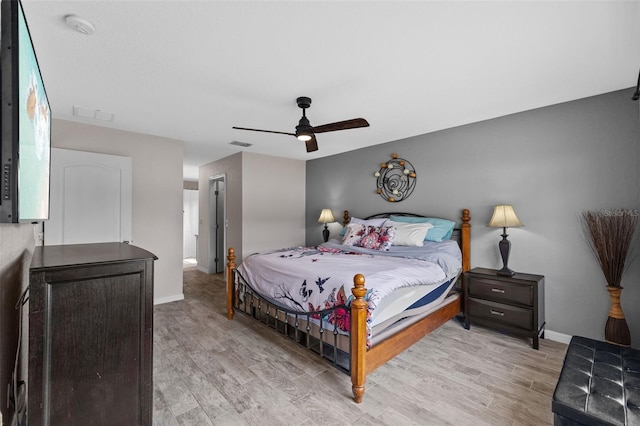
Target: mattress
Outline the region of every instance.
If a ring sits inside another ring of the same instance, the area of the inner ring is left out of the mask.
[[[316,312],[336,306],[349,305],[352,298],[353,276],[358,273],[364,274],[367,291],[368,315],[367,319],[368,341],[397,322],[410,316],[420,315],[444,301],[461,271],[461,256],[457,243],[447,241],[414,248],[403,247],[394,253],[362,250],[355,251],[353,247],[341,247],[333,242],[317,247],[299,247],[248,256],[237,269],[238,275],[263,299],[288,312]],[[348,319],[327,315],[325,328],[329,329],[337,325],[339,333],[347,334],[349,330]]]

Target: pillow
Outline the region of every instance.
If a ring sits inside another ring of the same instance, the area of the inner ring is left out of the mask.
[[[427,233],[426,240],[431,241],[438,242],[451,239],[451,238],[455,224],[455,222],[449,220],[437,218],[414,217],[406,216],[397,216],[391,215],[390,220],[398,222],[411,223],[430,223],[434,226]]]
[[[352,224],[350,223],[344,227],[344,235],[341,244],[344,245],[353,246],[355,241],[360,239],[364,232],[364,225],[360,224]]]
[[[404,246],[416,246],[421,247],[424,245],[423,241],[424,241],[428,232],[434,226],[430,223],[407,223],[391,221],[390,220],[386,222],[386,226],[392,226],[396,232],[393,241],[393,245]]]
[[[347,232],[343,239],[342,244],[382,251],[388,251],[392,244],[394,238],[395,232],[394,228],[390,227],[379,227],[361,224],[350,224],[346,226]]]
[[[367,220],[354,217],[350,218],[350,223],[361,224],[379,227],[383,226],[384,224],[388,219],[386,218],[381,218],[367,219]]]
[[[349,224],[358,224],[369,225],[379,227],[384,225],[385,221],[388,219],[384,218],[370,219],[368,220],[360,219],[356,217],[351,217]],[[345,226],[341,232],[340,236],[345,236],[347,227]]]

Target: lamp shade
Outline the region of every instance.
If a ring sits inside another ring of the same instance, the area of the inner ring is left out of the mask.
[[[523,225],[519,220],[516,215],[512,206],[510,205],[496,205],[492,217],[488,225],[490,227],[506,228],[511,227],[518,227]]]
[[[328,223],[335,222],[335,220],[332,213],[330,209],[323,209],[318,220],[318,222],[323,223]]]

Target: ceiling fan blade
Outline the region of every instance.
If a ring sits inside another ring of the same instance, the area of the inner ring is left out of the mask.
[[[363,127],[368,127],[369,123],[365,119],[361,118],[357,118],[355,119],[347,120],[313,127],[313,133],[319,133],[335,131],[344,130]]]
[[[295,134],[294,133],[286,132],[274,131],[257,129],[240,127],[233,126],[232,128],[234,129],[245,130],[270,133],[282,134],[286,135],[295,136]]]
[[[315,137],[315,136],[309,140],[305,142],[306,147],[306,151],[309,152],[317,151],[318,149],[317,141]]]

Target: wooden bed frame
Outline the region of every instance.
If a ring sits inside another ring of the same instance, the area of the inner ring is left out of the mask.
[[[350,372],[355,403],[361,402],[365,391],[366,376],[377,368],[408,348],[425,336],[462,312],[461,296],[452,302],[447,304],[413,324],[369,348],[366,343],[367,329],[366,325],[367,309],[367,303],[364,298],[367,292],[365,285],[365,276],[357,273],[354,277],[354,286],[351,291],[354,297],[350,307],[351,311],[350,340]],[[462,211],[460,234],[460,241],[462,256],[462,273],[470,270],[470,212],[467,208]],[[227,311],[228,319],[232,321],[234,314],[234,274],[236,257],[234,248],[228,248],[227,275]],[[345,222],[348,222],[348,212],[345,210]]]

